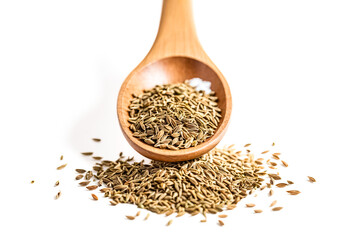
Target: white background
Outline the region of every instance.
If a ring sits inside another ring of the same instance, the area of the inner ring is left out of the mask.
[[[297,196],[288,196],[281,188],[270,198],[263,192],[256,197],[243,200],[235,210],[229,212],[224,227],[218,227],[216,216],[208,216],[208,223],[200,223],[202,216],[177,218],[152,215],[147,222],[143,221],[146,211],[135,221],[126,220],[124,215],[134,215],[137,211],[136,207],[127,205],[112,207],[102,196],[97,202],[90,200],[90,192],[78,186],[74,180],[76,167],[90,169],[93,162],[79,153],[85,151],[93,151],[98,155],[114,161],[120,151],[139,160],[143,159],[127,143],[121,133],[116,117],[116,98],[122,82],[148,52],[156,35],[161,11],[161,1],[90,1],[68,0],[58,1],[0,1],[0,141],[1,155],[0,239],[285,239],[359,239],[359,175],[360,119],[359,115],[360,45],[360,1],[302,0],[244,1],[194,0],[194,16],[199,38],[205,50],[227,79],[233,94],[233,111],[229,131],[219,146],[235,143],[239,149],[250,141],[256,153],[268,149],[281,152],[283,159],[289,163],[289,168],[278,167],[280,174],[296,183],[293,188],[303,192]],[[265,213],[255,214],[243,205],[253,201]],[[275,198],[284,209],[279,212],[271,212],[268,206]],[[308,175],[315,177],[318,183],[311,184],[305,180]],[[62,162],[69,165],[62,171],[55,170]],[[62,191],[62,197],[55,202],[54,197],[58,190]],[[91,142],[92,137],[103,138],[101,143]],[[173,218],[173,225],[165,227],[166,222]],[[58,180],[61,184],[56,188],[52,185]],[[58,160],[63,153],[64,161]],[[277,144],[271,148],[272,141]]]

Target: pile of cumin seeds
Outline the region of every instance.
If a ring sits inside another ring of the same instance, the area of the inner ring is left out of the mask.
[[[174,84],[158,85],[151,89],[145,91],[139,97],[134,94],[129,107],[129,127],[133,133],[133,136],[154,147],[173,150],[184,149],[196,146],[203,142],[214,134],[216,130],[221,117],[221,110],[218,106],[218,99],[213,91],[206,95],[205,91],[199,91],[185,82],[186,83]]]
[[[200,213],[204,214],[208,213],[215,214],[222,211],[228,206],[233,206],[255,189],[259,188],[264,180],[262,176],[266,175],[266,172],[260,169],[252,157],[240,158],[241,152],[235,150],[229,147],[221,149],[215,149],[199,158],[184,162],[172,163],[153,161],[149,164],[142,162],[129,163],[123,155],[114,162],[108,160],[95,163],[93,176],[101,186],[106,185],[99,191],[104,192],[105,197],[109,197],[112,205],[123,203],[130,203],[159,214],[171,215],[173,213],[190,213],[192,216]]]

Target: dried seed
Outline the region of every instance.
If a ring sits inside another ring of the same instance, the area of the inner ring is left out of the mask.
[[[55,199],[57,200],[61,195],[61,191],[60,191],[56,194]]]
[[[217,216],[220,218],[226,218],[228,216],[226,214],[222,214]]]
[[[59,185],[59,181],[56,181],[54,187],[55,185],[55,187]]]
[[[260,154],[265,154],[269,152],[269,150],[265,150],[267,151],[264,151]]]
[[[274,200],[270,205],[270,207],[273,207],[277,202],[277,200]]]
[[[250,143],[246,144],[245,143],[244,147],[248,147],[252,144]]]
[[[75,179],[78,180],[82,179],[83,177],[83,175],[79,174],[81,175],[77,175]]]
[[[125,217],[129,220],[134,220],[136,218],[133,216],[127,216]]]
[[[144,219],[145,220],[147,220],[149,218],[150,214],[149,212]]]
[[[93,199],[94,200],[98,200],[98,198],[95,194],[91,194],[91,195]]]
[[[273,141],[272,146],[275,146],[275,142],[274,143]]]
[[[284,208],[282,207],[276,207],[271,210],[273,211],[279,211]]]
[[[283,188],[285,187],[289,184],[285,183],[279,183],[275,185],[278,186],[276,187]]]
[[[176,217],[180,217],[184,215],[186,213],[184,212],[179,212]]]
[[[273,159],[279,160],[280,159],[279,156],[273,154],[273,156],[272,154]]]
[[[314,178],[310,176],[308,176],[308,177],[309,182],[313,183],[316,182],[315,178]]]
[[[288,190],[290,191],[286,191],[291,195],[297,195],[302,192],[299,192],[301,191],[296,190]]]
[[[76,169],[75,171],[79,173],[85,173],[87,171],[83,169]]]
[[[63,155],[61,155],[60,160],[63,160]]]
[[[275,180],[281,180],[281,177],[275,174],[269,174],[267,175]]]
[[[251,203],[247,204],[246,203],[246,207],[250,208],[255,206],[255,204]]]
[[[137,217],[139,216],[141,212],[139,210],[136,214],[136,218]]]
[[[62,165],[58,167],[57,166],[57,170],[60,170],[66,167],[67,165],[68,164],[64,164]]]
[[[86,155],[84,156],[89,156],[93,154],[93,152],[83,152],[80,154]]]
[[[288,167],[288,164],[284,161],[283,160],[281,161],[284,167]]]
[[[91,191],[96,189],[99,187],[97,185],[93,185],[91,186],[87,186],[86,188]]]
[[[259,209],[255,210],[254,209],[254,213],[262,213],[263,211]]]
[[[269,196],[272,196],[273,195],[273,191],[272,188],[269,192]]]
[[[220,226],[224,226],[224,225],[223,221],[219,220],[218,219],[218,223]]]
[[[166,225],[166,226],[170,226],[172,224],[173,220],[169,220]]]
[[[33,184],[35,181],[33,180],[29,183]]]
[[[92,140],[96,142],[100,142],[102,140],[98,138],[92,138]]]
[[[83,181],[85,182],[80,182],[79,185],[82,186],[86,186],[91,182],[89,181]]]
[[[94,156],[93,159],[96,160],[101,160],[103,158],[99,156]]]
[[[203,219],[199,221],[203,223],[206,222],[208,221],[206,219]]]
[[[294,184],[294,182],[290,180],[287,180],[288,184]]]

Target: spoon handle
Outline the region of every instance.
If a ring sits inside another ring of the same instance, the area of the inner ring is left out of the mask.
[[[209,59],[201,46],[197,36],[193,19],[192,8],[192,4],[191,0],[163,0],[162,13],[158,33],[153,46],[144,60],[148,63],[165,57],[174,56],[185,56],[201,60]]]

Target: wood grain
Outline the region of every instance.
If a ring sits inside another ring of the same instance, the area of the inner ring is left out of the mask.
[[[141,154],[151,159],[172,162],[190,160],[205,154],[217,145],[224,135],[228,125],[232,108],[232,103],[230,89],[224,77],[202,48],[196,34],[195,28],[192,15],[191,0],[164,0],[158,33],[152,48],[144,59],[129,75],[123,83],[118,96],[117,112],[120,125],[125,137],[131,146]],[[211,82],[211,89],[216,92],[219,99],[219,106],[222,111],[222,117],[215,134],[204,142],[195,147],[175,151],[166,149],[159,149],[146,144],[133,136],[129,126],[128,119],[129,115],[127,110],[133,93],[140,94],[144,89],[148,89],[160,84],[179,83],[194,77],[198,77],[204,80]]]

